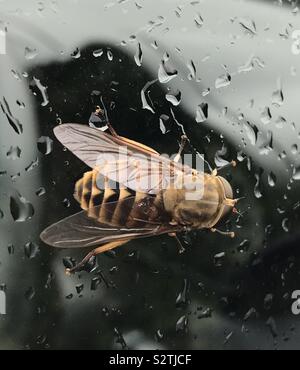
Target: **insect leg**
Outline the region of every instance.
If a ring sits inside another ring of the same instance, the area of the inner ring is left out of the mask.
[[[131,239],[124,239],[126,240],[122,240],[108,243],[93,250],[86,255],[82,261],[75,266],[71,268],[67,268],[66,270],[66,274],[69,275],[76,272],[81,271],[89,261],[90,259],[98,254],[111,250],[124,244],[128,242]]]
[[[231,238],[234,238],[235,237],[235,233],[233,232],[224,232],[219,230],[215,228],[211,228],[210,230],[215,233],[216,232],[222,235],[227,236]]]
[[[214,169],[211,174],[214,176],[217,176],[218,172],[220,172],[220,171],[229,167],[236,167],[237,165],[236,161],[232,160],[232,161],[222,167]]]
[[[179,162],[181,155],[182,152],[188,140],[187,136],[182,134],[181,139],[179,150],[177,154],[174,159],[174,162]]]
[[[168,235],[175,238],[176,241],[179,248],[179,254],[180,254],[184,253],[185,249],[183,246],[176,233],[169,233]]]
[[[117,133],[116,132],[112,126],[111,123],[108,122],[107,125],[110,132],[112,136],[117,137],[118,137]]]

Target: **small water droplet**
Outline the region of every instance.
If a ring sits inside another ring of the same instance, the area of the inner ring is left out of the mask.
[[[195,16],[194,21],[197,27],[200,28],[203,26],[204,21],[202,17],[198,12]]]
[[[269,293],[265,296],[264,301],[264,307],[266,310],[270,310],[272,306],[273,302],[273,294]]]
[[[81,52],[79,48],[78,47],[69,55],[74,59],[79,59],[81,56]]]
[[[38,53],[37,49],[28,47],[25,47],[25,49],[24,53],[25,57],[27,60],[31,60],[35,58],[38,54]]]
[[[187,305],[188,301],[187,296],[189,287],[189,283],[187,279],[184,279],[183,284],[182,290],[181,291],[178,295],[176,299],[176,307],[183,307]]]
[[[195,119],[197,123],[200,123],[205,122],[208,117],[208,104],[206,103],[202,103],[198,105],[196,113],[196,117]]]
[[[277,107],[283,106],[282,105],[284,101],[284,97],[281,85],[281,81],[282,80],[278,79],[277,84],[277,90],[273,92],[272,97],[272,104]]]
[[[135,54],[134,58],[137,65],[140,66],[142,65],[142,61],[143,55],[141,45],[142,44],[138,43],[137,46],[136,54]]]
[[[25,298],[29,301],[30,301],[34,298],[36,293],[35,294],[35,289],[33,287],[30,287],[26,290],[25,294]]]
[[[217,267],[221,267],[224,261],[225,257],[225,252],[220,252],[222,253],[215,254],[214,257],[214,265]]]
[[[36,244],[32,242],[27,242],[24,246],[24,252],[26,257],[30,259],[32,259],[36,257],[40,251],[39,246]]]
[[[255,186],[254,187],[254,194],[257,199],[261,198],[262,196],[262,194],[259,187],[260,185],[260,176],[259,174],[255,174],[256,182]]]
[[[223,144],[221,149],[216,152],[214,160],[215,163],[217,168],[221,168],[225,166],[226,165],[228,165],[229,161],[224,158],[227,154],[228,150],[225,144]]]
[[[28,172],[32,171],[32,170],[38,166],[39,162],[38,158],[35,159],[35,160],[30,163],[26,168],[25,166],[25,171]]]
[[[49,101],[48,95],[47,92],[47,86],[44,86],[39,79],[38,79],[34,77],[30,84],[30,87],[33,91],[34,87],[36,87],[38,88],[41,94],[43,100],[41,104],[44,107],[48,105]]]
[[[272,171],[268,176],[268,183],[270,187],[274,187],[276,184],[276,179],[277,181],[276,177]]]
[[[289,231],[289,220],[288,218],[284,218],[282,221],[282,229],[286,232],[288,233]]]
[[[250,246],[250,241],[247,239],[243,240],[239,245],[237,249],[239,251],[237,252],[243,253],[247,252],[249,250]]]
[[[146,109],[150,111],[154,114],[155,112],[153,108],[152,108],[148,102],[146,97],[146,93],[150,86],[157,82],[157,80],[153,80],[146,83],[144,87],[141,91],[141,95],[142,105],[143,109]]]
[[[36,190],[36,195],[40,197],[41,196],[45,194],[46,192],[45,188],[43,187],[41,187]]]
[[[296,168],[294,168],[292,179],[297,181],[300,180],[300,167]]]
[[[172,65],[167,64],[165,60],[162,60],[159,67],[158,74],[158,78],[161,83],[168,83],[178,75],[178,71],[171,66]]]
[[[260,119],[262,123],[267,124],[271,121],[272,117],[270,110],[270,108],[269,107],[265,107],[261,114]]]
[[[20,158],[21,154],[21,149],[17,146],[11,146],[7,153],[6,154],[9,159],[16,160],[16,159]]]
[[[231,76],[227,71],[226,73],[218,77],[215,82],[215,88],[217,89],[226,87],[230,85],[231,81]]]
[[[292,145],[291,149],[291,153],[294,155],[298,154],[298,146],[299,145],[296,144]]]
[[[173,106],[178,106],[180,104],[181,100],[181,92],[178,90],[177,90],[173,93],[170,92],[166,94],[166,100],[170,102]]]
[[[251,36],[257,35],[256,34],[256,26],[254,21],[250,19],[246,18],[241,18],[240,20],[239,18],[239,23],[245,33]]]
[[[113,54],[111,50],[107,50],[107,57],[109,61],[112,61],[113,59]]]
[[[176,323],[176,332],[182,332],[186,331],[188,323],[188,319],[186,315],[184,315],[180,317]]]
[[[11,214],[15,222],[24,222],[30,219],[31,219],[34,214],[34,209],[31,203],[18,193],[13,196],[10,197],[10,208]]]
[[[162,330],[160,329],[158,329],[155,334],[155,338],[157,342],[161,342],[162,341],[164,336]]]
[[[258,130],[255,124],[253,124],[248,121],[243,123],[243,127],[248,138],[251,144],[252,145],[254,146],[256,144],[257,140],[257,136]]]
[[[93,56],[97,58],[102,56],[104,52],[103,53],[103,49],[97,49],[93,51]]]
[[[69,199],[65,198],[63,201],[63,205],[67,208],[69,208],[71,204]]]
[[[274,338],[278,336],[277,326],[275,321],[273,317],[269,317],[266,323],[266,324],[269,328],[271,333]]]
[[[41,153],[45,155],[49,155],[52,151],[53,147],[53,140],[51,139],[47,136],[41,136],[37,141],[37,145],[38,149]]]
[[[77,294],[81,294],[84,288],[84,284],[82,283],[77,285],[76,285],[75,289],[76,287],[76,290]]]
[[[194,63],[191,59],[187,64],[188,70],[189,68],[190,73],[188,77],[189,80],[197,78],[196,77],[196,68]]]

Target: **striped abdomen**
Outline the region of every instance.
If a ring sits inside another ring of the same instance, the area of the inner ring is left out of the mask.
[[[135,192],[127,188],[120,188],[106,178],[101,175],[96,169],[88,172],[76,183],[74,196],[81,206],[81,208],[87,211],[89,217],[97,219],[98,222],[118,227],[143,227],[155,223],[161,223],[164,215],[162,199],[159,195],[155,196],[144,194],[146,193]]]

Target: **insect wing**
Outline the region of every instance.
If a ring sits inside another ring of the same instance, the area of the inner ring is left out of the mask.
[[[134,197],[130,197],[125,200],[114,202],[109,202],[86,211],[84,210],[76,214],[70,216],[50,226],[43,231],[40,237],[45,243],[57,248],[66,248],[87,247],[100,245],[108,242],[158,235],[170,232],[174,232],[174,227],[165,222],[165,226],[162,219],[156,222],[149,222],[149,211],[150,207],[145,203],[145,212],[139,213],[134,215],[128,214],[128,209],[132,210],[132,201]],[[122,206],[122,212],[127,216],[124,218],[117,217],[117,210],[118,206]],[[141,204],[139,204],[136,209],[141,210]],[[105,210],[105,215],[103,215],[103,206]],[[96,216],[94,215],[101,215],[102,219]],[[109,220],[105,219],[108,215]],[[130,227],[130,224],[135,226]]]
[[[193,170],[189,167],[175,162],[165,157],[158,155],[154,150],[143,145],[121,137],[114,137],[95,129],[79,124],[63,124],[55,128],[54,132],[56,136],[62,143],[66,147],[89,166],[93,168],[97,167],[100,173],[116,183],[119,183],[135,191],[144,192],[150,194],[156,194],[161,190],[165,189],[176,183],[178,178],[182,178],[185,175],[191,175]]]

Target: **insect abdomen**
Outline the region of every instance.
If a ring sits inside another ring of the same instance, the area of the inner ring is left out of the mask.
[[[87,172],[76,184],[74,196],[81,206],[81,208],[87,211],[89,217],[97,219],[101,223],[105,223],[112,226],[129,228],[145,226],[148,222],[154,222],[158,220],[159,216],[158,207],[155,200],[157,198],[143,193],[132,191],[126,188],[115,189],[110,181],[102,176],[97,170]]]

